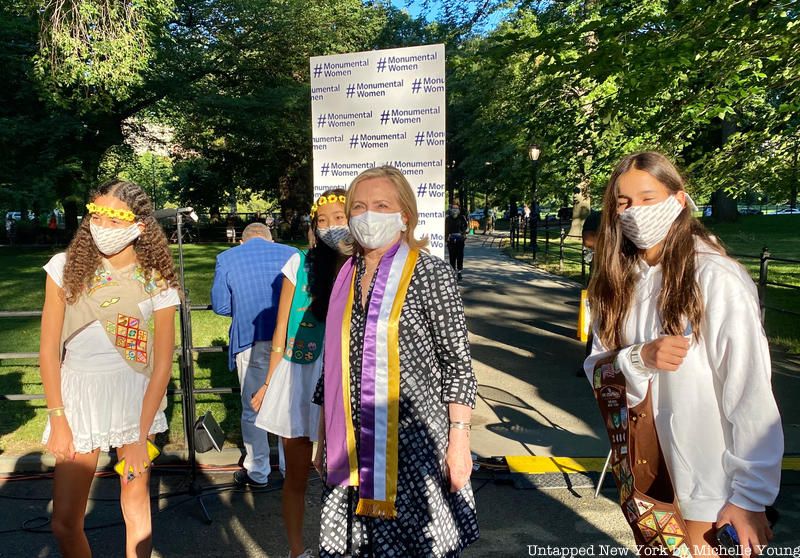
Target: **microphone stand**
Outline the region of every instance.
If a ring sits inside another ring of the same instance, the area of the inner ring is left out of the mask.
[[[196,411],[194,392],[194,366],[192,348],[191,306],[188,292],[185,285],[182,233],[183,221],[183,215],[180,210],[175,213],[177,232],[177,238],[179,262],[179,280],[184,299],[180,307],[181,342],[180,373],[180,384],[182,399],[183,423],[189,459],[190,473],[188,492],[195,500],[199,506],[206,524],[212,524],[211,517],[203,501],[203,489],[200,485],[198,479],[196,452],[194,436],[194,427]]]

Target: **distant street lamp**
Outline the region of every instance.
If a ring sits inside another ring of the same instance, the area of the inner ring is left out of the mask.
[[[537,179],[539,160],[541,154],[541,150],[539,146],[535,144],[530,144],[528,151],[529,157],[533,164],[533,173],[531,199],[530,214],[531,242],[533,259],[535,260],[537,252],[538,215],[537,194]]]

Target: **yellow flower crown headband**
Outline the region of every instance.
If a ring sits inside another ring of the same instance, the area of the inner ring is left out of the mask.
[[[330,194],[326,196],[321,196],[314,205],[312,205],[310,214],[312,218],[315,216],[320,206],[322,206],[331,203],[336,203],[338,202],[344,204],[346,203],[346,196],[344,195]]]
[[[89,203],[85,205],[87,209],[91,214],[99,214],[129,222],[134,222],[136,218],[135,214],[129,210],[110,208],[111,207],[101,206],[93,203]]]

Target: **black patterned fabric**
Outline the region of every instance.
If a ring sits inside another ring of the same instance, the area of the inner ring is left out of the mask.
[[[443,261],[421,252],[410,284],[401,315],[399,332],[401,368],[398,491],[396,504],[397,518],[392,520],[355,516],[359,488],[324,486],[321,512],[320,557],[350,556],[357,557],[457,557],[466,546],[477,540],[479,534],[473,492],[469,483],[457,493],[450,493],[445,471],[445,464],[449,427],[448,403],[458,403],[474,407],[477,383],[473,374],[464,311],[453,270]],[[351,366],[351,404],[357,441],[360,433],[360,378],[366,313],[361,304],[360,281],[365,272],[363,259],[359,258],[351,328],[350,358]],[[324,375],[315,392],[315,403],[322,404]]]

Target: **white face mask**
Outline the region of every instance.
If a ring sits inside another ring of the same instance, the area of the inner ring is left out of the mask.
[[[619,216],[623,234],[639,248],[644,250],[653,247],[665,238],[672,224],[684,209],[674,195],[670,195],[667,199],[654,205],[642,206],[635,206],[624,210]]]
[[[456,218],[457,217],[460,215],[460,208],[452,207],[450,210],[452,217]]]
[[[339,251],[339,246],[342,241],[347,241],[351,239],[350,228],[346,225],[339,225],[325,228],[318,228],[316,233],[320,240],[321,240],[332,249]]]
[[[93,239],[99,251],[106,256],[111,256],[118,253],[139,237],[141,233],[139,226],[135,223],[126,228],[118,228],[102,227],[94,223],[90,223],[90,231]]]
[[[382,248],[395,240],[399,232],[406,230],[406,226],[403,222],[401,213],[384,213],[368,211],[350,218],[349,227],[354,238],[362,247],[372,249]]]

